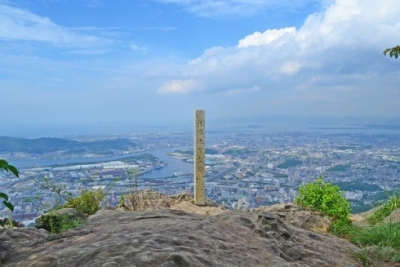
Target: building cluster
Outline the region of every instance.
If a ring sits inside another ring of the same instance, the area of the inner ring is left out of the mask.
[[[235,209],[246,209],[264,205],[293,202],[297,194],[298,187],[312,181],[317,177],[323,174],[325,181],[339,185],[343,190],[344,196],[351,201],[353,206],[372,204],[375,195],[398,188],[400,175],[400,136],[394,135],[293,133],[247,133],[216,133],[210,134],[212,142],[208,142],[207,147],[213,154],[206,154],[206,196],[220,204]],[[58,196],[43,188],[38,187],[37,183],[46,177],[58,185],[63,184],[67,190],[75,195],[85,188],[108,190],[109,194],[104,205],[117,205],[120,196],[135,188],[140,190],[151,189],[167,194],[173,194],[185,191],[193,191],[193,173],[174,172],[163,178],[141,178],[141,174],[164,167],[169,163],[147,156],[133,159],[128,162],[114,161],[52,167],[46,166],[20,169],[20,178],[16,178],[8,173],[0,173],[0,188],[11,197],[15,210],[12,216],[17,220],[26,221],[32,220],[49,208],[45,204],[54,203],[54,198]],[[175,148],[185,147],[190,151],[193,139],[191,133],[170,134],[166,133],[138,134],[130,136],[146,150],[170,147],[174,160],[178,159],[188,164],[193,160],[193,153],[176,152]],[[7,209],[0,202],[0,217],[9,216]]]

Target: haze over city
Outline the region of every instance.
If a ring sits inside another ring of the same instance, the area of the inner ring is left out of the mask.
[[[154,125],[162,127],[169,123],[191,123],[194,109],[206,109],[209,121],[234,120],[280,116],[310,116],[395,118],[400,110],[399,70],[400,62],[382,54],[384,49],[398,45],[400,30],[400,2],[396,0],[302,0],[297,1],[229,0],[165,0],[127,1],[84,0],[74,1],[52,0],[28,1],[0,0],[0,79],[3,134],[14,135],[28,135],[24,129],[51,127],[107,125],[111,128],[121,125],[133,126]]]

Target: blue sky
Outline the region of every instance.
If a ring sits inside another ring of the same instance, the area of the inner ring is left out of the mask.
[[[400,60],[382,56],[382,50],[400,44],[400,0],[148,0],[0,0],[0,83],[2,124],[9,128],[15,125],[89,125],[97,122],[135,124],[147,123],[188,122],[192,120],[194,109],[205,109],[208,118],[215,119],[285,115],[296,115],[397,117],[400,112]]]

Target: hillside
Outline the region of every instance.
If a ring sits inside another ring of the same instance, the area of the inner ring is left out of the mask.
[[[104,154],[112,154],[112,151],[121,150],[125,151],[138,145],[127,139],[121,138],[115,139],[101,140],[86,142],[57,138],[46,138],[31,139],[8,137],[2,136],[4,137],[0,137],[0,153],[17,153],[37,154],[39,155],[49,153],[54,153],[58,152],[64,154],[79,154],[83,153]]]

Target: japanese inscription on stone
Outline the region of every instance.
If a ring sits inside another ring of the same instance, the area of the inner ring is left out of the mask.
[[[205,172],[205,110],[195,110],[195,127],[194,132],[195,130],[194,139],[194,200],[196,205],[205,205],[205,182],[204,178]]]

